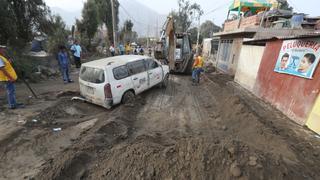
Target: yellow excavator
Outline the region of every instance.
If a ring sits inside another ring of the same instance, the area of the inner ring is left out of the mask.
[[[160,41],[158,41],[155,50],[155,58],[163,62],[168,64],[171,72],[176,73],[191,73],[192,69],[193,59],[193,55],[191,43],[190,39],[190,35],[186,32],[176,32],[175,30],[173,17],[169,16],[163,26],[161,32]]]

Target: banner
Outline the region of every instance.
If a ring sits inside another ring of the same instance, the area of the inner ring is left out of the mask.
[[[279,73],[283,73],[297,76],[305,78],[312,79],[315,70],[318,64],[320,56],[320,39],[311,40],[310,38],[305,40],[291,40],[283,41],[282,47],[280,51],[279,55],[274,71]]]

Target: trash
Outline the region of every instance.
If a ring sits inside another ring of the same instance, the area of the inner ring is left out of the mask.
[[[53,128],[53,131],[56,132],[61,131],[63,129],[61,128]]]
[[[320,139],[320,135],[315,135],[316,138]]]
[[[27,122],[24,120],[20,120],[16,122],[24,124]]]
[[[75,100],[85,101],[85,99],[80,97],[72,97],[71,99],[72,101]]]
[[[230,172],[232,175],[232,176],[236,177],[240,177],[242,173],[240,169],[241,168],[239,168],[237,163],[233,163],[232,165],[231,163]]]
[[[39,121],[35,119],[32,119],[32,122],[36,122],[35,123]]]
[[[29,99],[34,98],[32,96],[28,96]]]

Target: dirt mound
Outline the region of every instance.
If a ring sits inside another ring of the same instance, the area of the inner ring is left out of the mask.
[[[272,155],[250,147],[241,141],[235,141],[225,144],[227,142],[215,143],[211,139],[201,138],[188,138],[182,139],[171,146],[164,146],[153,141],[149,142],[147,137],[142,141],[141,139],[127,146],[122,145],[115,147],[106,155],[104,160],[100,161],[100,165],[94,168],[89,171],[88,179],[181,179],[232,179],[240,176],[244,179],[303,179],[305,176],[298,171],[299,166],[289,166],[281,159],[274,159]]]

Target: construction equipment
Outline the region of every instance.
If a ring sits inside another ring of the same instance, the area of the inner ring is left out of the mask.
[[[168,64],[171,72],[180,73],[191,73],[192,69],[193,59],[193,55],[191,43],[189,34],[185,32],[175,32],[174,19],[170,16],[169,16],[163,26],[161,33],[160,40],[157,44],[155,51],[155,58],[163,62]]]

